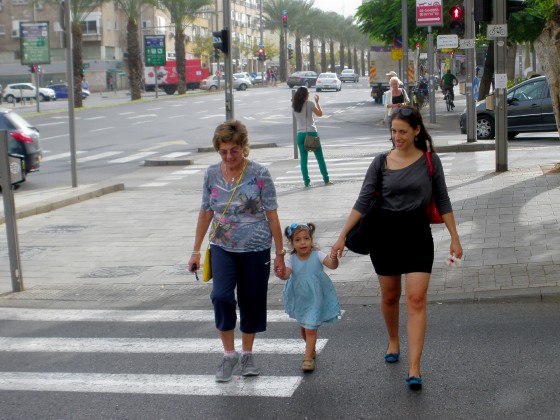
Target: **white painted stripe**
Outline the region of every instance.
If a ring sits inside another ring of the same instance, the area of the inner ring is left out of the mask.
[[[41,128],[48,126],[64,124],[66,124],[69,122],[65,121],[58,121],[60,122],[43,123],[41,123]]]
[[[119,154],[124,153],[121,151],[114,151],[110,152],[106,152],[86,157],[78,159],[77,158],[77,162],[85,162],[97,160],[102,159]]]
[[[151,183],[143,184],[138,187],[142,187],[147,188],[152,187],[161,187],[165,186],[169,184],[168,182],[153,182]]]
[[[66,138],[70,136],[67,134],[62,134],[64,135],[60,135],[54,136],[41,138],[41,142],[48,140],[50,140],[58,138]]]
[[[107,118],[105,117],[107,116],[98,116],[96,117],[89,117],[84,119],[88,121],[94,120],[103,119]]]
[[[53,155],[48,155],[41,160],[43,161],[48,161],[60,159],[69,158],[70,156],[70,152],[66,152],[64,153]],[[80,154],[87,153],[84,151],[77,151],[76,153],[77,155]]]
[[[0,352],[41,352],[102,353],[157,354],[198,353],[202,354],[211,353],[223,353],[223,345],[221,339],[191,338],[182,339],[176,338],[78,338],[44,337],[40,338],[28,337],[0,337]],[[305,353],[305,342],[300,339],[257,339],[253,346],[253,352],[260,354],[290,354],[295,355]],[[328,339],[317,339],[316,350],[318,354],[323,350],[327,343]],[[235,343],[236,348],[241,348],[241,339],[237,339]]]
[[[175,153],[166,154],[168,155],[164,155],[161,157],[168,158],[175,158],[183,156],[189,155],[192,153],[190,152],[173,152]]]
[[[91,133],[93,133],[102,131],[111,130],[115,128],[116,127],[103,127],[105,128],[101,128],[88,131]]]
[[[139,114],[141,115],[136,115],[132,117],[128,117],[125,119],[130,120],[144,118],[151,117],[153,118],[158,116],[155,114]]]
[[[156,152],[141,152],[143,153],[139,153],[122,158],[109,161],[109,163],[124,163],[136,160],[139,160],[151,155],[158,153]]]
[[[131,111],[129,112],[124,112],[117,114],[122,116],[124,115],[128,115],[136,113]]]
[[[180,171],[176,171],[172,172],[172,174],[179,175],[190,175],[195,174],[201,172],[201,170],[182,170]]]
[[[153,394],[212,396],[251,396],[274,397],[291,397],[302,381],[302,377],[288,376],[262,376],[246,378],[235,376],[229,383],[216,383],[213,375],[171,375],[137,374],[61,373],[4,372],[0,374],[0,389],[15,391],[91,392],[102,393]]]
[[[49,321],[62,322],[66,321],[107,322],[210,322],[214,320],[214,310],[90,310],[56,309],[16,308],[0,308],[0,320],[35,321]],[[269,310],[267,313],[267,322],[285,322],[290,321],[290,317],[282,310]]]

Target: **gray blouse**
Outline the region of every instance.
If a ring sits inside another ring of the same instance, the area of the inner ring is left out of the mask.
[[[316,124],[314,118],[313,110],[315,106],[314,102],[306,101],[303,105],[301,112],[297,112],[293,111],[296,120],[297,128],[297,133],[306,132],[317,132]],[[305,110],[307,106],[307,111]]]
[[[431,158],[434,172],[433,177],[433,183],[430,178],[428,162],[425,154],[410,165],[401,169],[382,169],[382,199],[380,205],[382,209],[394,211],[408,211],[420,208],[427,208],[431,199],[433,185],[433,195],[440,214],[452,213],[452,206],[449,198],[442,165],[438,155],[431,152]],[[381,155],[377,155],[374,159],[367,170],[360,193],[353,208],[363,214],[367,211],[374,196],[377,175],[381,162]]]

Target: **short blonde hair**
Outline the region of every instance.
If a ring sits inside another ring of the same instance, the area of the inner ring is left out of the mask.
[[[249,157],[250,147],[248,136],[248,131],[245,125],[238,120],[228,120],[218,125],[215,130],[213,138],[213,146],[216,151],[219,151],[221,144],[233,143],[242,147],[244,157]]]

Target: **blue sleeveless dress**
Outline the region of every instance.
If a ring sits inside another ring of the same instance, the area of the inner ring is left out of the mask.
[[[292,273],[285,285],[283,293],[285,312],[292,318],[296,319],[300,325],[307,329],[317,329],[322,323],[331,323],[337,321],[340,315],[340,308],[335,288],[330,278],[323,270],[323,264],[317,252],[313,251],[308,260],[300,260],[295,253],[289,256],[292,268]]]

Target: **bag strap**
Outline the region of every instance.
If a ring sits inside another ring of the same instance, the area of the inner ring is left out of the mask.
[[[433,166],[431,158],[431,153],[430,151],[426,151],[425,153],[429,169],[429,173],[431,178],[433,179]]]
[[[215,226],[212,234],[209,239],[208,249],[210,246],[210,244],[217,232],[217,228],[220,224],[222,220],[232,201],[237,189],[244,174],[246,168],[249,162],[249,160],[247,160],[244,166],[239,178],[233,191],[220,217],[220,218]]]
[[[386,163],[387,154],[383,153],[381,155],[380,161],[380,165],[377,174],[376,184],[375,191],[375,198],[380,198],[382,193],[383,169]]]

